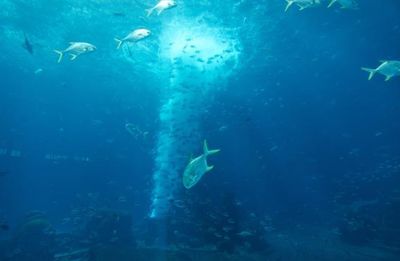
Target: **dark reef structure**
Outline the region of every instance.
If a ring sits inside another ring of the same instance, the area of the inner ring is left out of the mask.
[[[101,210],[97,210],[94,214],[88,221],[84,232],[84,236],[87,237],[90,242],[95,245],[100,244],[127,244],[131,245],[134,244],[132,229],[132,219],[130,215],[125,213],[112,210],[108,209],[103,209]]]
[[[172,244],[181,249],[202,249],[211,250],[227,254],[241,253],[245,252],[249,253],[262,252],[264,253],[269,251],[269,246],[265,237],[265,231],[258,219],[242,212],[233,194],[231,193],[224,193],[218,200],[218,204],[214,205],[215,202],[202,198],[196,198],[196,195],[189,195],[194,199],[188,199],[183,206],[179,206],[176,210],[175,215],[164,223],[165,231],[165,237],[169,244]]]
[[[374,242],[383,244],[400,249],[400,227],[398,221],[400,218],[400,201],[392,200],[385,200],[386,204],[382,204],[383,201],[375,201],[371,204],[367,204],[357,207],[351,207],[344,213],[344,217],[339,225],[340,238],[347,243],[358,245],[366,245]]]
[[[233,194],[228,193],[224,195],[221,208],[218,212],[220,213],[214,221],[217,231],[213,235],[220,235],[217,240],[216,244],[219,251],[225,252],[231,254],[235,252],[246,252],[251,253],[268,251],[269,247],[264,236],[265,231],[261,226],[257,218],[253,217],[245,217],[237,205]]]
[[[344,219],[341,223],[339,227],[340,237],[343,241],[347,243],[360,245],[362,244],[366,244],[377,238],[376,227],[377,229],[376,223],[367,216],[354,212],[350,212],[345,215]]]
[[[42,260],[40,261],[54,260],[54,256],[56,249],[56,235],[53,227],[42,212],[32,212],[26,216],[22,223],[20,224],[12,238],[8,243],[8,249],[4,260],[13,261],[33,261]]]

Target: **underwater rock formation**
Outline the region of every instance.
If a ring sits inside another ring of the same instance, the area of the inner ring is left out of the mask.
[[[53,260],[56,246],[56,237],[54,229],[43,213],[39,212],[32,212],[26,216],[24,220],[18,228],[10,243],[9,253],[7,255],[7,260],[16,260],[20,261],[41,260],[39,261]]]
[[[85,229],[91,243],[96,244],[133,244],[132,223],[131,216],[125,213],[120,212],[112,210],[104,209],[102,210],[98,210],[91,218],[86,225],[86,229]]]

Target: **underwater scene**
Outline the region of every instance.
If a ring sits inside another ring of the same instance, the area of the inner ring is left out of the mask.
[[[351,261],[400,261],[400,0],[62,0],[0,0],[0,261],[167,261],[225,260],[263,261],[344,260]]]

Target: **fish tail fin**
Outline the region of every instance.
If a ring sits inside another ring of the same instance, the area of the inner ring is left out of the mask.
[[[211,150],[208,149],[207,141],[205,140],[204,139],[203,152],[204,150],[204,155],[206,156],[215,154],[219,152],[220,151],[219,149]]]
[[[286,0],[287,2],[286,9],[285,7],[285,12],[287,12],[289,8],[293,5],[294,1],[292,0]]]
[[[59,55],[57,62],[60,63],[62,60],[64,52],[63,54],[63,52],[58,50],[55,50],[53,51]]]
[[[117,43],[117,48],[118,50],[121,46],[123,42],[124,41],[117,38],[114,38],[114,39]]]
[[[336,1],[337,3],[337,0],[333,0],[329,3],[328,8],[330,8]]]
[[[376,69],[366,68],[364,67],[360,69],[363,69],[361,70],[368,72],[369,74],[368,80],[371,80],[375,74],[377,70]]]
[[[147,14],[146,16],[148,17],[153,13],[154,9],[155,8],[150,8],[145,10]]]

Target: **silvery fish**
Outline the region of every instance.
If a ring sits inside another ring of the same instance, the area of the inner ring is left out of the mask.
[[[138,29],[137,29],[128,34],[125,38],[122,39],[114,38],[117,43],[117,49],[119,49],[123,43],[128,42],[136,42],[146,38],[149,36],[150,36],[151,32],[150,30],[142,28]]]
[[[204,174],[210,171],[215,167],[213,166],[208,166],[207,161],[207,156],[215,154],[219,152],[221,150],[209,150],[206,141],[204,141],[203,149],[203,153],[202,155],[191,160],[187,166],[184,171],[183,178],[183,184],[185,188],[189,189],[198,183],[201,178],[202,178]]]
[[[379,73],[385,76],[385,81],[389,81],[392,77],[396,76],[400,76],[400,61],[391,60],[382,60],[380,65],[375,69],[367,68],[360,68],[363,70],[369,72],[369,75],[368,80],[371,80],[376,73]]]
[[[300,11],[320,4],[320,0],[286,0],[287,4],[285,9],[285,13],[293,4],[296,4],[299,8]]]
[[[329,3],[328,8],[329,8],[336,3],[340,4],[342,9],[357,9],[358,7],[358,3],[354,0],[333,0]]]
[[[71,60],[75,60],[79,55],[92,52],[96,50],[96,46],[95,46],[92,44],[84,42],[69,42],[70,46],[68,47],[64,50],[63,51],[55,50],[53,51],[55,52],[59,55],[58,62],[59,63],[60,63],[63,57],[64,53],[67,53],[71,55]]]
[[[157,15],[160,15],[163,11],[177,6],[176,2],[173,0],[160,0],[154,7],[146,10],[147,12],[147,17],[149,17],[153,12],[155,10],[157,11]]]

